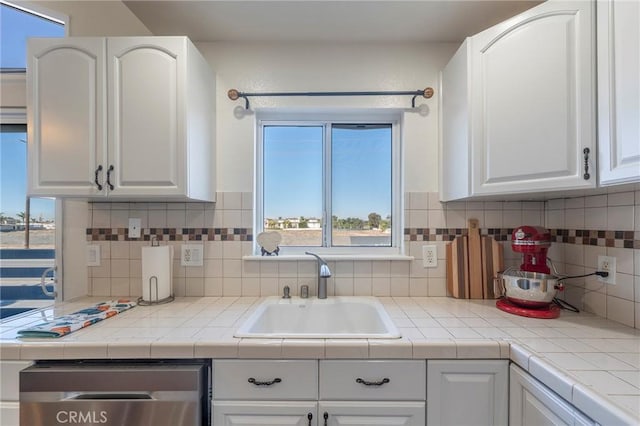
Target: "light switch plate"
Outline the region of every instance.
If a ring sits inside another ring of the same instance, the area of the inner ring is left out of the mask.
[[[140,238],[141,232],[141,219],[139,218],[129,218],[129,222],[128,237],[131,238]]]
[[[87,259],[87,266],[100,266],[101,256],[100,246],[98,245],[87,245],[87,253],[86,251]]]
[[[194,244],[185,244],[181,246],[181,266],[203,266],[203,246]]]

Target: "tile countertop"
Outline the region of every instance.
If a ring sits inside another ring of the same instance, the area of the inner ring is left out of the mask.
[[[140,306],[59,339],[17,339],[17,331],[28,326],[87,307],[106,298],[86,298],[20,316],[12,320],[0,322],[0,360],[70,359],[175,358],[299,358],[454,359],[510,359],[601,424],[640,424],[640,331],[590,314],[563,311],[560,318],[551,320],[525,318],[498,311],[493,301],[461,300],[446,298],[378,298],[401,331],[403,338],[393,340],[359,339],[237,339],[232,335],[262,299],[254,297],[185,297],[168,304],[151,307]]]

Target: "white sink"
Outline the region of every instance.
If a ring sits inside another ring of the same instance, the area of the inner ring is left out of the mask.
[[[309,298],[303,299],[296,297],[285,299],[275,296],[266,299],[235,333],[234,337],[251,338],[397,338],[402,337],[379,301],[371,297],[330,297],[326,299]]]

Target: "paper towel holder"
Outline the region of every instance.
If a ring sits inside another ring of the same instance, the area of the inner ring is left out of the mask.
[[[155,284],[156,296],[156,300],[153,301],[149,300],[144,300],[141,295],[137,301],[138,305],[145,306],[158,305],[168,303],[174,300],[176,298],[172,295],[160,300],[157,299],[158,293],[158,279],[156,275],[149,277],[149,296],[151,297],[152,292],[151,291],[154,282]]]

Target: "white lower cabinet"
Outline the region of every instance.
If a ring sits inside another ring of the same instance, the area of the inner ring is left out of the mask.
[[[427,365],[428,370],[427,383],[427,425],[478,426],[483,425],[494,426],[508,424],[508,360],[428,360]]]
[[[234,425],[251,426],[315,426],[319,424],[316,419],[317,405],[315,401],[213,401],[213,426],[230,426]]]
[[[512,364],[510,368],[509,420],[510,426],[535,426],[558,425],[592,425],[596,423],[585,416],[570,404],[520,368]]]
[[[0,396],[0,425],[5,426],[19,426],[19,372],[23,369],[31,365],[32,361],[18,361],[4,360],[0,362]]]
[[[212,422],[213,426],[231,426],[240,425],[245,426],[278,425],[315,426],[319,424],[316,420],[318,393],[318,362],[314,360],[237,360],[213,360],[213,391]]]
[[[414,360],[324,360],[320,362],[319,394],[320,398],[318,413],[319,426],[368,425],[421,426],[425,425],[426,371],[426,362]]]
[[[425,402],[381,401],[320,401],[318,409],[318,425],[323,426],[345,426],[362,425],[391,426],[425,426]]]
[[[213,360],[213,426],[262,425],[336,426],[340,425],[425,426],[426,361],[405,361],[353,360],[235,360]]]

